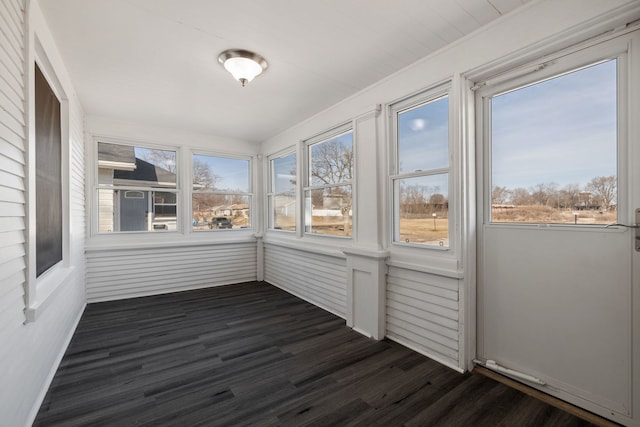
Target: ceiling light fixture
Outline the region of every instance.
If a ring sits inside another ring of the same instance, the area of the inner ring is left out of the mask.
[[[234,78],[240,82],[243,87],[257,76],[266,70],[268,66],[267,61],[260,55],[250,51],[241,49],[229,49],[220,53],[217,60],[223,65],[226,70],[232,74]]]

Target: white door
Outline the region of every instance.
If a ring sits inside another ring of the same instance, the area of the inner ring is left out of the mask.
[[[639,325],[634,326],[634,299],[640,291],[637,281],[639,252],[635,251],[636,229],[613,224],[636,224],[635,208],[640,208],[638,173],[640,147],[628,141],[638,142],[638,107],[638,36],[637,31],[559,54],[485,82],[476,93],[478,133],[478,218],[477,359],[495,369],[513,369],[513,376],[529,385],[620,422],[629,423],[632,416],[633,366],[639,355],[633,353],[633,335],[638,336]]]

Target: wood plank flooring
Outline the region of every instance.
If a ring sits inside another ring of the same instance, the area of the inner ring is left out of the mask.
[[[34,426],[376,426],[587,426],[591,424],[484,376],[472,374],[462,375],[392,341],[374,342],[347,328],[343,320],[268,284],[256,282],[128,300],[89,304],[42,405]]]

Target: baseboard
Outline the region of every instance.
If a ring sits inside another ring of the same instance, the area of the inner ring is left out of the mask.
[[[50,387],[54,377],[57,371],[76,330],[87,305],[88,304],[84,303],[77,317],[73,323],[73,326],[69,332],[59,353],[56,357],[54,364],[52,366],[40,392],[30,412],[25,424],[25,427],[31,427],[35,420],[42,404]]]

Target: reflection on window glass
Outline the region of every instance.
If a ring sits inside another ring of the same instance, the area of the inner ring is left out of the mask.
[[[605,224],[617,221],[617,101],[616,60],[611,60],[496,96],[491,99],[491,221],[496,222],[548,223],[569,224]]]
[[[155,149],[130,145],[98,142],[98,232],[169,231],[177,229],[177,211],[176,207],[177,191],[176,151]]]
[[[408,243],[417,243],[449,247],[448,216],[449,209],[448,192],[448,174],[438,174],[429,176],[408,178],[398,180],[399,190],[399,199],[396,203],[399,207],[398,217],[399,229],[399,240]]]
[[[305,214],[307,217],[305,223],[307,232],[330,235],[343,236],[351,236],[352,230],[352,202],[351,185],[346,185],[312,190],[305,192],[305,201],[306,205]]]
[[[449,162],[448,137],[448,97],[443,97],[404,111],[400,112],[397,119],[398,145],[398,172],[402,173],[429,170],[448,167]]]
[[[295,190],[296,186],[296,154],[291,154],[285,157],[277,158],[272,160],[273,173],[272,178],[273,192],[280,193]]]
[[[251,199],[249,192],[250,164],[249,159],[241,159],[195,154],[192,158],[192,182],[193,186],[192,203],[192,231],[222,230],[237,230],[251,228],[251,217],[250,213]]]
[[[270,209],[272,213],[272,221],[271,228],[278,230],[292,231],[296,231],[296,198],[295,193],[289,192],[272,196]]]

